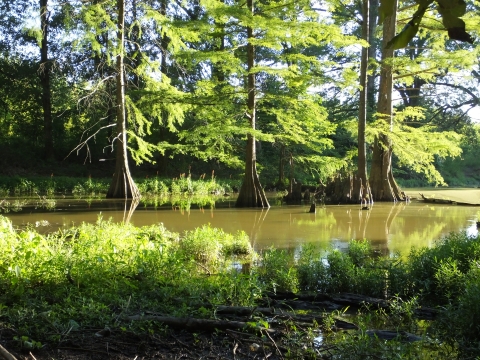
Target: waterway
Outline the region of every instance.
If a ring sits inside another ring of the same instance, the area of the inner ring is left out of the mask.
[[[399,252],[406,254],[413,247],[432,246],[437,240],[451,232],[465,231],[472,236],[478,235],[477,222],[480,216],[480,206],[467,206],[436,204],[428,204],[421,201],[414,200],[409,203],[377,203],[363,211],[359,205],[336,205],[318,206],[315,214],[308,213],[309,204],[291,206],[275,204],[273,199],[271,209],[238,209],[234,207],[235,198],[233,197],[219,198],[215,205],[199,206],[194,204],[185,207],[168,204],[159,205],[141,201],[134,210],[129,213],[131,203],[101,199],[91,200],[68,198],[55,200],[54,208],[49,210],[34,201],[24,205],[20,211],[3,214],[11,219],[16,228],[34,227],[38,231],[44,233],[81,224],[82,222],[93,223],[100,217],[116,222],[129,221],[137,226],[163,224],[168,230],[180,233],[205,225],[221,228],[228,232],[244,231],[248,234],[255,249],[259,250],[273,246],[279,248],[296,248],[306,243],[313,243],[323,248],[345,248],[351,239],[369,239],[376,249],[385,254]],[[471,199],[480,197],[480,189],[466,196]]]

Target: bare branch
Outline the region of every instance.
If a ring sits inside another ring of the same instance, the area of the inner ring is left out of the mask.
[[[87,154],[84,164],[89,158],[91,163],[91,154],[89,149],[88,142],[90,140],[94,137],[102,130],[111,127],[116,126],[116,122],[108,125],[101,127],[91,135],[83,141],[78,144],[75,148],[70,151],[68,155],[64,158],[64,160],[70,156],[73,152],[77,152],[77,155],[82,148],[85,147],[87,148]],[[83,134],[87,131],[83,131],[85,132],[81,135],[83,139]],[[113,141],[116,139],[112,139],[112,143],[113,145]]]

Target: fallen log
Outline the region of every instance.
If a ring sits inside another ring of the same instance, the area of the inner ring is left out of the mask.
[[[458,204],[455,201],[447,199],[442,199],[432,198],[434,197],[429,198],[425,197],[422,193],[419,193],[423,201],[427,203],[447,204]]]
[[[336,295],[332,296],[331,301],[338,304],[346,306],[355,307],[359,307],[365,305],[372,305],[377,308],[385,309],[389,307],[389,304],[387,300],[356,294],[343,293]]]
[[[410,342],[421,341],[422,337],[403,331],[398,331],[378,330],[367,330],[366,333],[368,336],[373,337],[380,339],[389,341],[394,340],[398,340],[404,342]]]
[[[273,330],[258,326],[253,326],[252,323],[238,321],[218,320],[190,318],[180,318],[164,316],[150,315],[132,315],[124,317],[125,320],[136,321],[157,321],[174,328],[184,329],[190,331],[207,330],[214,331],[215,329],[224,330],[231,329],[235,330],[246,329],[250,329],[254,328],[260,330],[270,332],[276,332]]]
[[[448,199],[437,199],[432,197],[428,198],[426,197],[421,193],[419,193],[423,201],[426,203],[446,204],[451,205],[471,206],[477,206],[479,205],[474,203],[460,202]]]
[[[330,296],[328,295],[307,295],[288,293],[274,295],[277,300],[269,300],[270,305],[280,308],[303,310],[314,310],[321,309],[324,311],[329,311],[338,310],[347,306],[352,310],[365,305],[370,305],[376,308],[384,309],[388,311],[390,301],[357,294],[344,293]],[[432,320],[436,318],[439,312],[437,309],[424,307],[420,307],[414,310],[414,313],[417,318],[424,320]],[[283,297],[289,299],[284,301],[278,300]],[[314,301],[322,298],[323,301]]]
[[[264,315],[273,315],[275,312],[274,308],[266,307],[252,307],[230,306],[218,306],[214,309],[216,309],[216,314],[221,315],[231,314],[241,316],[250,316],[256,313],[260,313]]]
[[[216,310],[216,314],[225,316],[229,314],[238,315],[249,316],[260,313],[264,316],[269,316],[284,320],[291,320],[298,322],[313,324],[315,322],[321,325],[324,321],[325,317],[320,315],[298,315],[288,312],[279,311],[272,308],[257,308],[220,306]],[[336,318],[334,320],[333,330],[341,330],[358,329],[358,326],[352,323]]]

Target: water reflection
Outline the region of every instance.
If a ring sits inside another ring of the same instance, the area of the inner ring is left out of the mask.
[[[274,246],[278,248],[296,248],[305,243],[315,243],[324,248],[331,246],[344,249],[351,239],[369,239],[375,247],[385,253],[400,252],[407,253],[411,247],[432,246],[435,240],[453,231],[466,231],[471,235],[477,235],[476,223],[480,207],[425,204],[420,202],[389,204],[376,203],[370,210],[361,210],[359,205],[351,206],[347,205],[318,207],[316,214],[308,213],[309,205],[299,206],[274,206],[268,210],[254,209],[234,209],[235,198],[227,198],[215,207],[210,203],[204,203],[199,206],[190,205],[186,208],[179,205],[151,204],[144,202],[139,206],[121,201],[94,200],[87,202],[77,199],[58,199],[55,211],[49,212],[32,209],[25,209],[20,213],[11,213],[5,214],[13,221],[14,225],[20,227],[46,220],[50,225],[40,231],[49,231],[86,222],[96,222],[100,213],[104,219],[112,218],[115,222],[129,221],[137,226],[141,226],[162,223],[170,230],[180,233],[206,224],[223,229],[228,232],[245,231],[250,237],[253,245],[257,250]]]

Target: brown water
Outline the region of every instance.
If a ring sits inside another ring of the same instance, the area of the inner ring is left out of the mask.
[[[461,206],[428,204],[418,201],[394,204],[376,203],[368,210],[361,210],[359,205],[331,205],[317,208],[316,214],[309,214],[309,205],[295,206],[273,206],[267,210],[234,208],[235,198],[226,198],[214,208],[193,208],[181,211],[170,206],[157,208],[140,204],[133,213],[130,220],[136,226],[150,225],[163,223],[167,229],[180,233],[206,224],[223,229],[228,232],[245,231],[250,237],[252,244],[257,250],[274,246],[278,248],[296,248],[303,243],[315,243],[325,248],[331,245],[338,248],[345,248],[351,239],[369,239],[375,247],[385,253],[400,252],[407,253],[411,247],[431,246],[438,239],[451,232],[466,231],[472,235],[477,235],[476,223],[480,215],[480,206]],[[36,227],[41,232],[53,231],[59,228],[65,228],[85,222],[96,222],[100,214],[105,219],[111,219],[116,222],[122,222],[126,215],[124,202],[120,201],[95,200],[89,203],[84,200],[72,199],[57,200],[55,211],[50,211],[26,207],[19,213],[10,212],[5,215],[12,220],[14,225],[21,228],[29,224]],[[48,225],[43,225],[42,220],[48,221]],[[480,195],[480,190],[475,194],[468,197]]]

